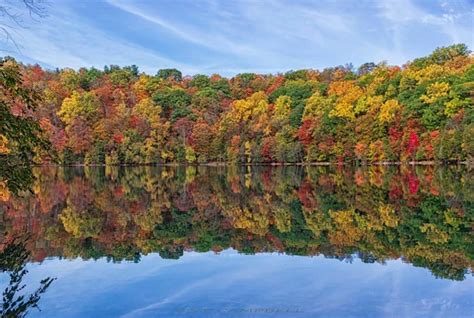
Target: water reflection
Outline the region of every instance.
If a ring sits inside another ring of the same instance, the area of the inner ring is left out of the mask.
[[[378,166],[358,169],[333,169],[314,167],[257,168],[241,167],[189,167],[169,168],[147,167],[125,168],[112,167],[100,168],[40,168],[35,170],[37,181],[32,194],[26,194],[21,198],[10,196],[0,206],[2,243],[26,231],[32,238],[28,246],[33,260],[40,261],[49,256],[90,259],[105,257],[114,262],[124,260],[139,262],[141,256],[157,251],[162,258],[179,259],[188,250],[200,252],[212,251],[217,252],[230,248],[246,254],[266,252],[279,252],[294,255],[321,255],[346,261],[358,256],[365,263],[381,262],[399,258],[415,266],[427,268],[437,277],[460,280],[471,273],[474,256],[473,228],[474,214],[473,177],[461,167],[437,169],[433,167],[386,167]]]
[[[48,277],[39,281],[39,286],[35,291],[30,294],[25,294],[23,290],[28,286],[24,282],[25,275],[29,273],[26,267],[26,262],[30,255],[29,251],[25,247],[27,239],[24,235],[22,238],[17,238],[5,244],[3,249],[0,253],[0,273],[8,273],[9,278],[9,282],[2,294],[2,299],[0,311],[0,316],[14,318],[26,316],[30,309],[35,308],[39,309],[38,304],[42,294],[46,292],[55,278]]]

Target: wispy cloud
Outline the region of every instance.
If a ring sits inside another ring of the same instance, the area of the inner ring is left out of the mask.
[[[146,1],[112,0],[75,2],[51,0],[49,17],[24,29],[18,29],[18,41],[22,46],[21,53],[13,53],[22,60],[37,62],[53,67],[73,67],[92,66],[101,67],[106,64],[130,65],[136,64],[143,70],[152,74],[162,67],[177,67],[187,74],[204,73],[220,73],[224,75],[232,75],[242,72],[273,73],[302,68],[322,68],[352,62],[355,66],[369,61],[377,62],[385,60],[392,64],[401,64],[416,57],[427,54],[436,47],[463,42],[474,48],[473,33],[473,3],[469,0],[447,1],[388,0],[380,1],[350,1],[268,0],[254,1],[250,0],[228,1],[209,0],[195,1]],[[16,52],[11,46],[4,49]]]
[[[259,51],[257,49],[242,43],[238,43],[223,35],[218,32],[212,32],[216,29],[206,29],[202,30],[191,25],[180,25],[169,22],[156,13],[152,15],[128,3],[115,0],[105,0],[110,4],[124,11],[134,15],[159,26],[173,33],[177,36],[189,42],[209,48],[213,50],[226,52],[234,55],[237,54],[255,54]],[[213,23],[216,23],[215,18]]]
[[[18,51],[10,45],[10,52],[16,52],[15,55],[28,58],[28,60],[49,66],[78,68],[91,66],[100,67],[110,64],[126,65],[137,64],[144,70],[148,72],[156,72],[157,69],[167,67],[178,67],[190,72],[197,71],[192,66],[163,57],[158,52],[147,49],[132,41],[125,41],[98,28],[90,26],[66,7],[60,6],[54,6],[48,17],[39,21],[32,21],[24,28],[16,29],[17,42],[20,46]]]
[[[451,43],[465,42],[472,47],[474,43],[472,38],[473,28],[473,5],[468,2],[458,1],[450,3],[448,2],[431,2],[432,6],[422,7],[412,0],[387,0],[376,3],[379,9],[379,15],[387,25],[387,29],[392,30],[394,48],[399,54],[408,46],[413,44],[407,41],[410,32],[416,32],[420,29],[425,29],[427,38],[436,41],[435,37],[441,34],[447,36]]]

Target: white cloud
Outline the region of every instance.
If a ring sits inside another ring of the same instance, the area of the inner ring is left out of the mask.
[[[26,57],[41,64],[75,68],[95,66],[100,68],[109,64],[127,65],[138,64],[142,70],[153,73],[159,68],[170,67],[178,67],[189,72],[196,72],[195,68],[189,65],[166,58],[155,51],[151,51],[132,42],[125,41],[98,28],[91,26],[65,7],[55,6],[53,11],[44,19],[32,24],[25,28],[17,29],[17,41],[20,45],[20,52],[13,54],[22,57]],[[10,49],[15,52],[14,48]]]
[[[30,60],[57,67],[101,66],[108,64],[130,65],[135,63],[142,70],[153,74],[158,68],[175,67],[187,74],[206,73],[218,73],[228,75],[244,72],[274,73],[303,68],[324,68],[353,62],[356,66],[368,61],[378,62],[384,60],[391,64],[402,64],[413,58],[427,54],[436,47],[463,42],[473,47],[472,19],[473,15],[472,5],[468,1],[419,3],[412,0],[382,1],[318,1],[251,0],[229,1],[206,0],[193,2],[166,2],[110,0],[91,2],[77,10],[76,3],[58,1],[52,5],[49,17],[27,29],[18,30],[19,40],[23,47],[21,54],[15,54],[23,60]],[[92,17],[96,3],[109,9],[108,16],[99,14]]]
[[[191,25],[177,25],[165,20],[156,13],[152,14],[147,13],[134,6],[119,1],[105,0],[110,4],[122,10],[159,26],[170,31],[179,37],[189,42],[219,51],[224,51],[231,54],[248,54],[253,55],[257,54],[257,50],[250,46],[232,41],[229,37],[224,36],[219,33],[213,32],[209,29],[201,30]]]
[[[420,26],[430,27],[434,31],[438,28],[451,39],[452,43],[458,43],[462,41],[469,41],[471,34],[471,43],[467,43],[472,46],[472,32],[473,10],[472,6],[462,4],[460,1],[456,3],[460,6],[455,10],[451,4],[446,2],[439,3],[443,12],[436,14],[431,12],[417,5],[411,0],[387,0],[378,2],[380,14],[393,28],[394,32],[395,47],[399,51],[403,49],[403,45],[408,45],[411,43],[403,43],[404,38],[402,33],[404,28],[408,32]],[[463,23],[471,20],[470,26]]]

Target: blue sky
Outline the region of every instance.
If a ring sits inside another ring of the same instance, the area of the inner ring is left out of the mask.
[[[48,0],[48,17],[34,21],[25,16],[23,23],[25,28],[16,30],[13,35],[20,46],[20,52],[9,43],[0,42],[5,54],[11,55],[26,63],[38,63],[49,68],[62,67],[80,68],[94,66],[100,68],[107,64],[129,65],[136,64],[143,71],[153,74],[160,68],[174,67],[189,75],[198,73],[232,75],[243,72],[274,73],[303,68],[322,68],[351,62],[356,66],[369,61],[379,62],[384,60],[391,64],[402,64],[411,59],[428,54],[436,47],[465,42],[473,50],[473,33],[474,0],[417,0],[373,1],[235,0],[138,0],[134,1],[118,0]]]

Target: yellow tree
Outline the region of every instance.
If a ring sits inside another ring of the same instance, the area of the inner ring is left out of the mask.
[[[286,124],[290,121],[289,120],[291,109],[290,110],[291,102],[291,97],[283,95],[279,96],[275,103],[274,109],[272,117],[272,125],[277,129],[281,128],[281,126]]]
[[[322,96],[319,91],[316,91],[306,102],[303,114],[303,121],[310,119],[318,119],[322,117],[326,111],[332,107],[332,102],[331,98],[329,98]]]
[[[61,107],[57,114],[66,125],[70,125],[74,119],[81,116],[85,119],[92,119],[94,114],[97,112],[99,103],[97,97],[92,92],[88,92],[81,94],[75,90],[70,97],[64,99],[62,103]]]
[[[245,154],[245,145],[252,141],[256,134],[264,131],[267,129],[268,121],[268,105],[267,98],[264,92],[258,92],[245,99],[235,101],[232,106],[229,112],[224,115],[221,124],[221,128],[224,134],[228,136],[232,140],[237,140],[232,137],[239,136],[239,145],[238,145],[241,161],[249,160]]]
[[[398,101],[394,99],[390,99],[381,105],[379,115],[379,121],[383,123],[387,123],[391,122],[394,118],[397,112],[401,110],[401,106],[398,102]]]
[[[355,81],[337,81],[330,84],[328,92],[329,96],[337,96],[336,103],[334,109],[330,112],[330,116],[344,118],[350,120],[355,119],[354,107],[359,98],[364,94],[361,88],[355,84]]]

